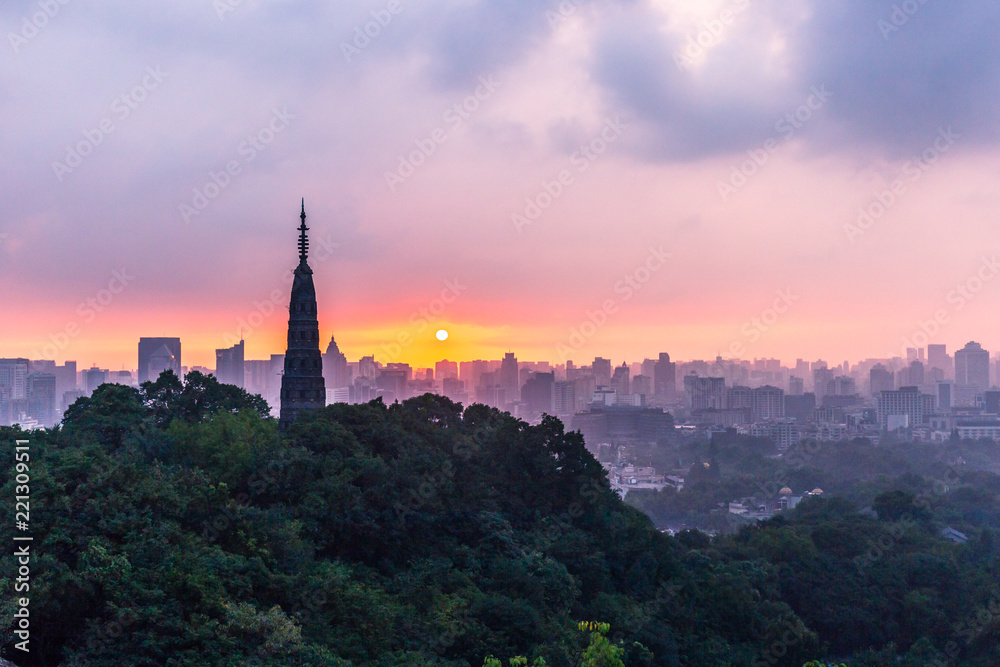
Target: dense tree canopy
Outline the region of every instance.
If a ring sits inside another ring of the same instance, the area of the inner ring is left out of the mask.
[[[71,407],[60,429],[32,433],[31,494],[35,557],[31,586],[32,654],[15,654],[9,625],[0,642],[20,665],[482,665],[489,656],[527,656],[558,667],[615,655],[626,665],[800,665],[817,656],[859,656],[854,664],[877,665],[897,654],[911,661],[946,654],[949,640],[960,645],[957,664],[996,665],[998,623],[963,626],[976,609],[988,610],[999,564],[992,535],[958,546],[938,538],[929,522],[905,522],[905,517],[860,515],[850,502],[813,500],[788,517],[712,541],[698,532],[666,537],[644,514],[620,501],[580,436],[550,417],[535,427],[480,404],[463,409],[445,398],[428,395],[399,404],[333,405],[306,416],[282,437],[259,398],[193,373],[184,385],[168,374],[138,390],[108,384]],[[13,556],[0,556],[0,618],[11,619]],[[0,449],[3,498],[14,497],[12,447]],[[579,630],[581,619],[598,619],[611,630],[595,638]],[[961,499],[969,509],[982,500],[972,492]],[[897,508],[903,498],[887,497],[883,505]],[[8,443],[16,434],[5,428],[0,435]]]

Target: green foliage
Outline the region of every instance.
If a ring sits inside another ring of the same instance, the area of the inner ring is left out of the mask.
[[[840,656],[854,664],[914,666],[946,656],[954,665],[996,665],[998,544],[991,530],[1000,483],[992,474],[973,474],[923,503],[931,487],[922,474],[861,481],[855,500],[810,499],[783,517],[711,539],[699,531],[681,532],[675,540],[658,531],[646,515],[620,501],[581,438],[550,417],[535,427],[485,406],[461,407],[442,397],[426,396],[399,404],[333,405],[300,419],[284,438],[257,400],[206,377],[189,376],[187,385],[166,374],[137,390],[107,384],[72,406],[61,429],[31,433],[34,560],[31,599],[33,650],[20,667],[39,665],[407,665],[470,665],[483,663],[535,666],[752,665],[796,666],[815,656]],[[720,474],[692,491],[696,511],[731,493],[740,440],[727,436],[701,453]],[[0,617],[10,619],[15,560],[8,551],[0,561]],[[1,447],[0,494],[14,496],[13,447]],[[953,545],[936,535],[941,516],[971,536],[968,545]],[[847,450],[890,467],[895,458],[852,443]],[[859,502],[879,499],[879,520],[858,513]],[[902,507],[926,508],[926,520],[912,521]],[[9,649],[14,635],[4,625],[0,645]],[[579,618],[602,618],[602,624],[579,627]],[[0,429],[4,442],[20,436],[14,429]]]

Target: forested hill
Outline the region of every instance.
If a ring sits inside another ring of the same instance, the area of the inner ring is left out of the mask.
[[[610,638],[624,649],[625,665],[799,665],[829,650],[833,634],[852,625],[820,624],[825,604],[843,614],[844,600],[810,600],[810,591],[792,586],[799,558],[819,558],[808,523],[794,528],[779,521],[719,545],[686,533],[676,540],[657,532],[645,515],[619,501],[580,437],[552,418],[535,427],[478,404],[464,410],[444,398],[428,395],[395,405],[332,405],[300,421],[282,438],[259,398],[193,373],[185,386],[167,374],[140,390],[110,384],[72,406],[59,430],[30,433],[34,561],[30,595],[32,653],[13,651],[12,555],[0,558],[0,614],[4,620],[3,655],[22,665],[482,665],[486,656],[544,658],[549,665],[575,666],[588,639],[576,622],[594,620],[611,624]],[[0,449],[4,499],[14,497],[12,446]],[[817,521],[838,521],[826,503],[818,500],[807,507]],[[986,594],[954,589],[970,605]],[[5,429],[0,434],[6,443],[24,435]],[[3,517],[8,545],[14,516]],[[836,646],[843,651],[858,648],[848,639]],[[836,532],[822,537],[836,551]],[[875,600],[880,590],[858,592]],[[859,608],[854,621],[870,618]]]

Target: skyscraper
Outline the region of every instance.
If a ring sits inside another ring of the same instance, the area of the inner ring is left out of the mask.
[[[323,357],[323,373],[325,382],[327,388],[336,389],[349,387],[351,383],[350,373],[346,357],[340,350],[332,336],[327,349]]]
[[[138,349],[138,381],[140,385],[147,381],[155,382],[164,370],[172,370],[181,379],[181,369],[182,363],[180,338],[140,338]]]
[[[309,245],[303,199],[302,205],[299,245],[299,264],[295,269],[290,301],[287,343],[281,387],[280,430],[285,431],[303,411],[319,409],[325,406],[326,396],[322,367],[322,358],[319,347],[319,333],[316,295],[312,271],[307,262]]]
[[[947,352],[946,344],[931,344],[927,346],[927,367],[931,369],[937,368],[945,372],[945,378],[951,377],[953,370],[952,364]]]
[[[592,365],[593,373],[595,377],[595,380],[599,386],[609,386],[611,381],[612,367],[611,361],[608,359],[596,357]]]
[[[245,342],[242,340],[232,348],[216,350],[216,377],[220,383],[234,385],[243,388],[245,384],[245,361],[244,356]]]
[[[989,352],[985,350],[977,342],[969,342],[963,349],[955,352],[955,385],[973,388],[977,392],[983,392],[989,388]]]
[[[506,400],[512,402],[518,401],[520,396],[520,381],[517,357],[512,353],[506,353],[502,361],[499,373],[499,386],[504,389]]]
[[[670,355],[667,353],[660,353],[659,358],[654,367],[654,393],[658,397],[665,400],[669,400],[673,399],[676,393],[676,364],[670,361]]]

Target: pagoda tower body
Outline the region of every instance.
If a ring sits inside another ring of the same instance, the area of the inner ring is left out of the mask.
[[[325,406],[326,396],[320,348],[316,295],[312,271],[307,262],[309,244],[307,236],[306,217],[303,200],[302,206],[299,245],[300,261],[295,270],[290,302],[287,344],[280,395],[281,401],[279,422],[281,431],[285,431],[304,411],[320,409]]]

